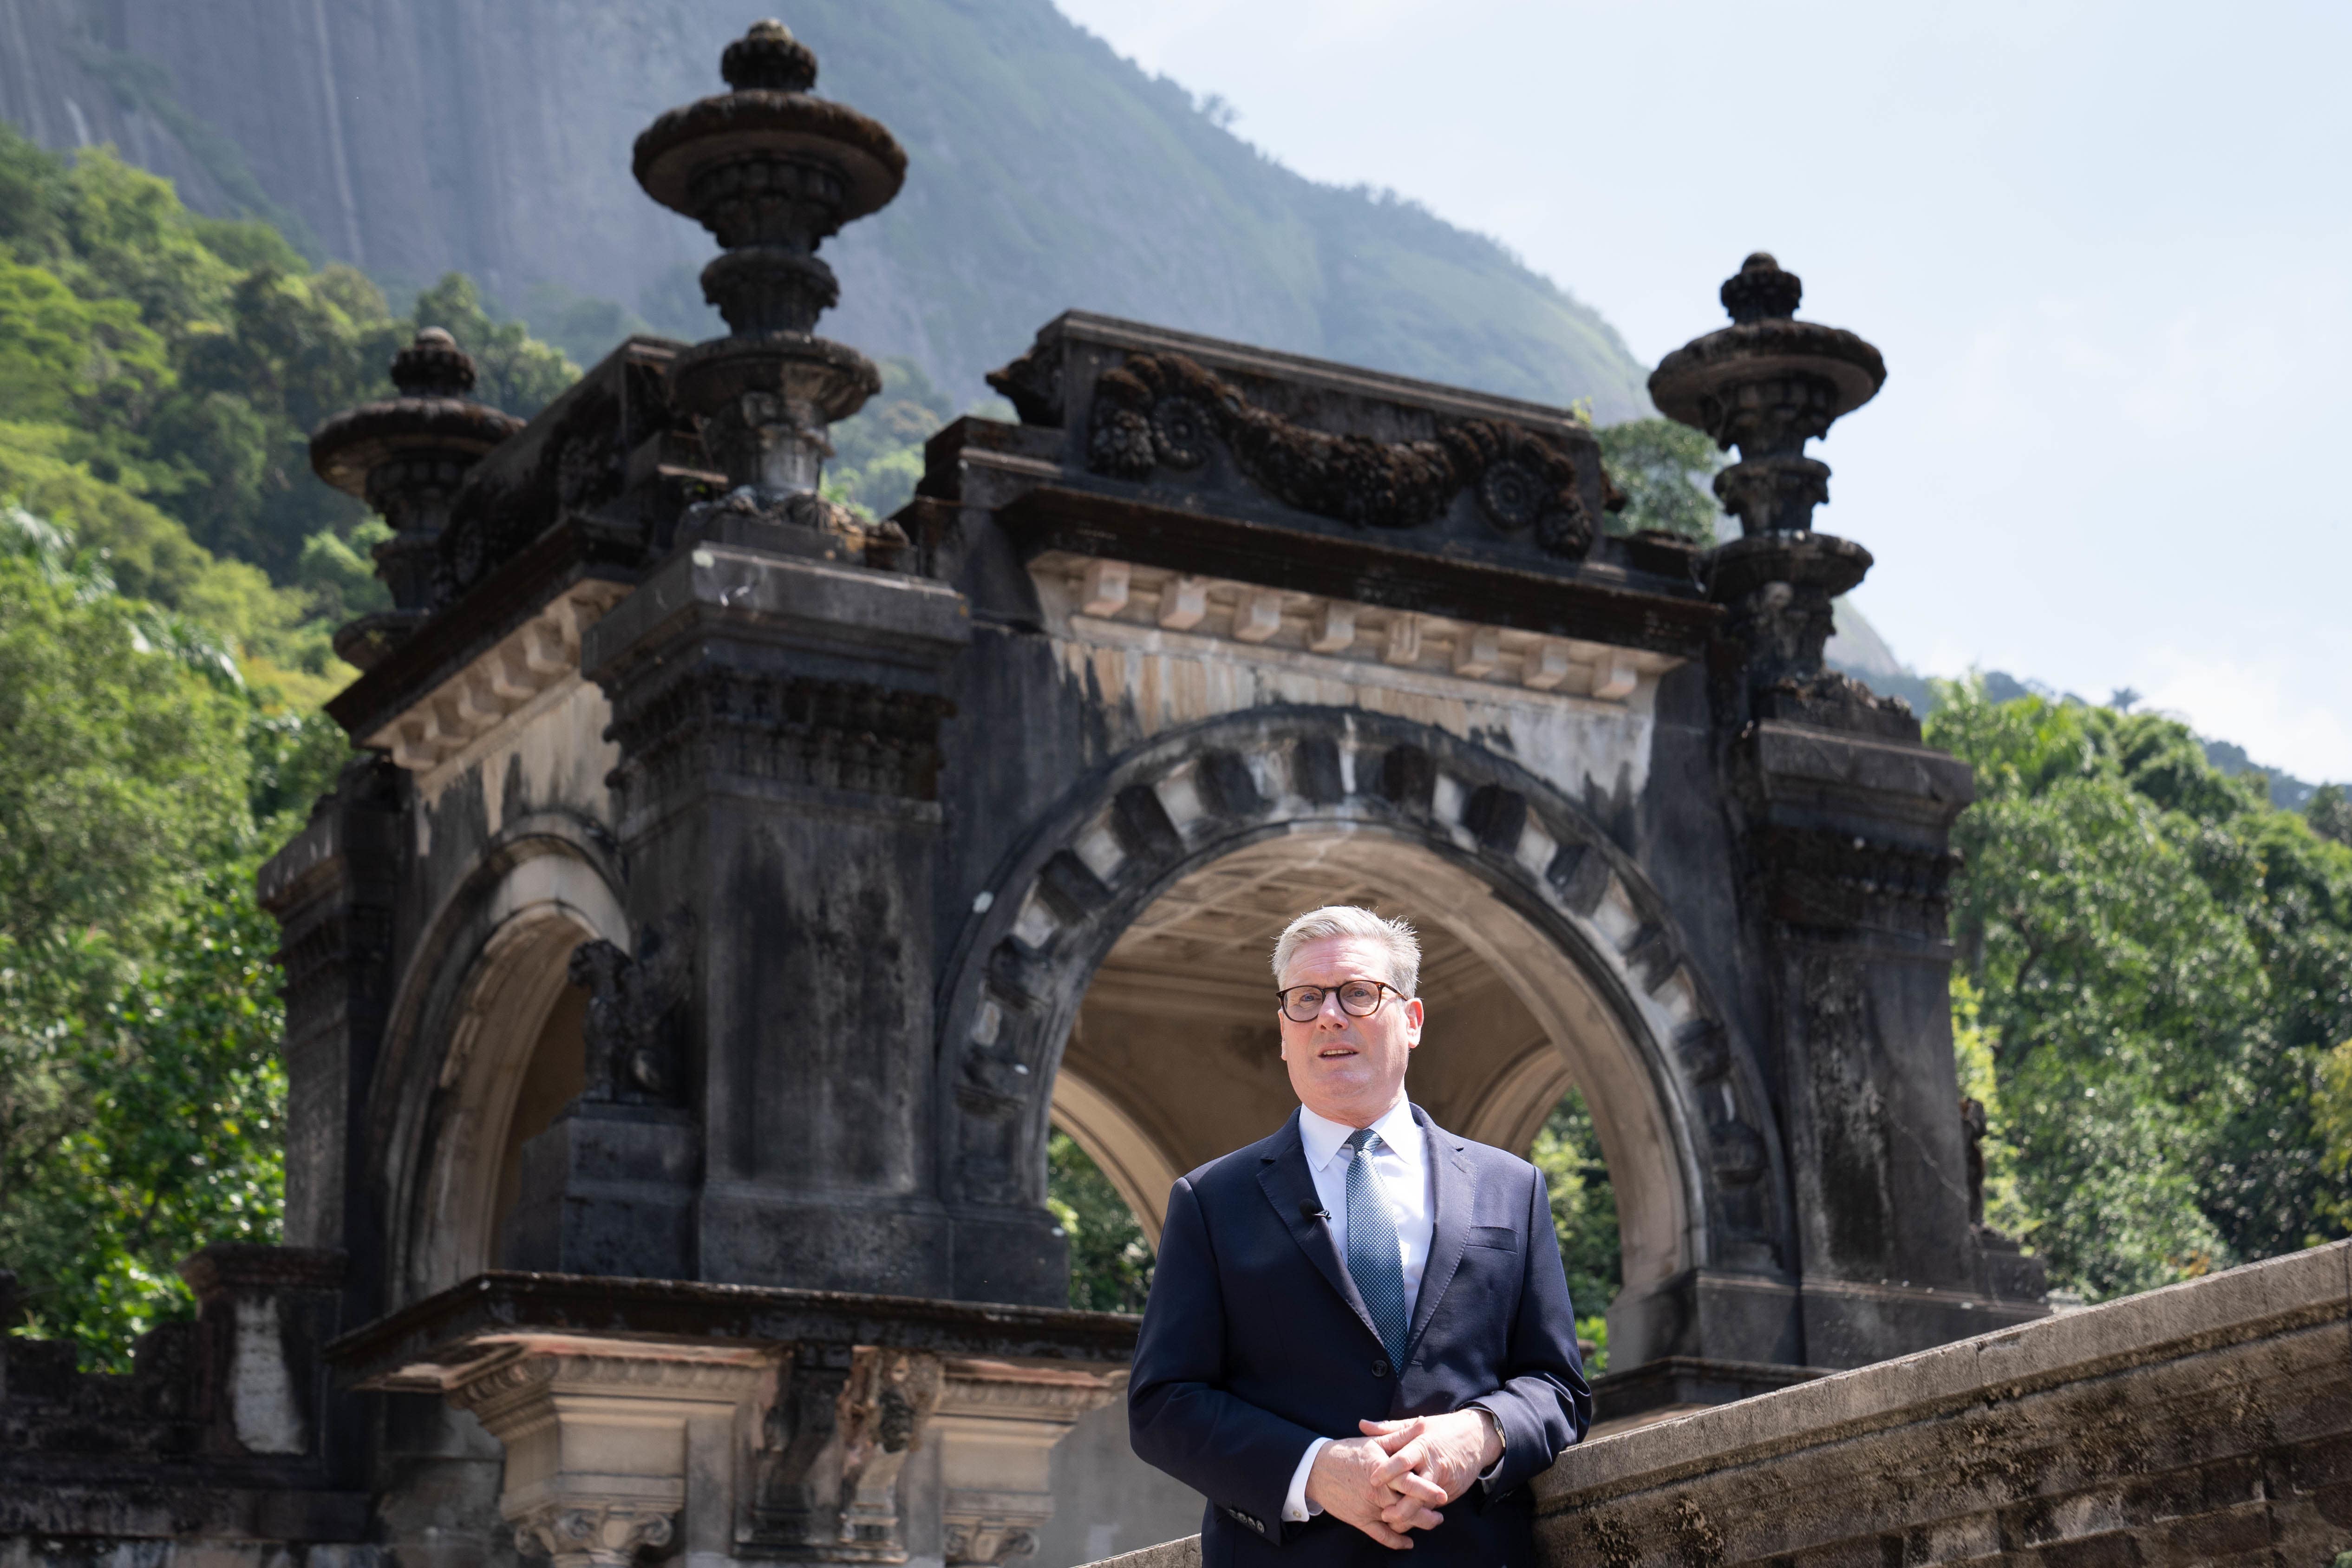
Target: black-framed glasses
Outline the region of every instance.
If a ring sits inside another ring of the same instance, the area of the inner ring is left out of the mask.
[[[1358,979],[1342,982],[1335,990],[1343,1012],[1353,1017],[1368,1017],[1380,1009],[1386,993],[1404,996],[1396,987],[1381,982]],[[1310,1023],[1319,1015],[1327,996],[1334,994],[1334,988],[1317,985],[1298,985],[1276,991],[1283,1014],[1293,1022]]]

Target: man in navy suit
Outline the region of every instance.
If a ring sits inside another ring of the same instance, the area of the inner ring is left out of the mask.
[[[1422,1035],[1418,943],[1409,925],[1336,905],[1292,921],[1274,950],[1281,1052],[1301,1107],[1275,1135],[1194,1170],[1173,1185],[1129,1386],[1130,1434],[1136,1454],[1205,1495],[1202,1568],[1336,1568],[1416,1546],[1447,1563],[1523,1568],[1533,1561],[1531,1479],[1587,1431],[1591,1407],[1543,1177],[1527,1162],[1442,1131],[1403,1093],[1407,1063]]]

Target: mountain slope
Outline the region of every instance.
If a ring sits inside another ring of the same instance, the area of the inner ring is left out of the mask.
[[[1647,412],[1643,373],[1606,321],[1495,245],[1406,204],[1306,182],[1229,134],[1172,82],[1149,77],[1039,0],[798,0],[784,17],[821,58],[820,89],[884,120],[910,151],[910,177],[898,202],[828,246],[844,297],[824,330],[872,353],[915,360],[962,403],[1053,314],[1077,306],[1549,402],[1588,397],[1603,422]],[[192,7],[177,0],[14,0],[0,25],[0,113],[51,147],[112,140],[128,158],[176,178],[192,206],[268,216],[325,255],[352,261],[396,289],[461,268],[513,305],[552,289],[621,301],[667,331],[711,331],[693,275],[714,252],[707,236],[644,198],[627,174],[630,141],[661,109],[718,89],[718,51],[759,12],[670,0],[342,0],[330,7],[243,0]]]

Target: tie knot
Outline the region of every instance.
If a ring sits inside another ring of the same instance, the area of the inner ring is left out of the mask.
[[[1382,1141],[1375,1129],[1364,1128],[1354,1131],[1346,1141],[1348,1146],[1353,1152],[1363,1153],[1373,1152],[1382,1146]]]

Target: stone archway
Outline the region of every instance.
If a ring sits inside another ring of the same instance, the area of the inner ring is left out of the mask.
[[[1515,1079],[1522,1095],[1549,1071],[1584,1085],[1621,1194],[1629,1295],[1710,1265],[1775,1270],[1787,1257],[1785,1173],[1757,1065],[1685,958],[1672,917],[1641,872],[1561,792],[1501,756],[1426,727],[1359,711],[1300,709],[1234,716],[1164,736],[1080,784],[978,902],[941,995],[948,1115],[940,1150],[950,1203],[983,1217],[1039,1204],[1055,1075],[1089,987],[1122,938],[1170,890],[1216,865],[1310,861],[1335,849],[1402,887],[1507,984],[1538,1033],[1495,1065],[1463,1128],[1512,1135],[1529,1110],[1497,1086]],[[1185,1169],[1199,1155],[1161,1131],[1154,1139],[1161,1164]],[[1096,1100],[1113,1100],[1102,1063],[1073,1062]],[[1148,1117],[1130,1099],[1120,1116],[1149,1132]]]
[[[389,1278],[404,1299],[421,1298],[497,1265],[501,1211],[513,1201],[519,1146],[578,1090],[578,1007],[566,975],[571,953],[582,942],[600,937],[627,947],[630,930],[611,879],[566,836],[539,830],[518,836],[481,879],[445,912],[438,941],[424,946],[435,962],[418,964],[395,1016],[397,1050],[378,1080],[389,1101],[382,1136],[394,1152],[387,1196]]]
[[[1599,1001],[1582,988],[1536,1004],[1556,1021],[1570,1020],[1559,1047],[1521,994],[1576,979],[1570,966],[1549,963],[1520,973],[1497,952],[1496,925],[1517,920],[1469,876],[1411,842],[1376,830],[1299,831],[1253,843],[1182,877],[1128,926],[1091,979],[1054,1080],[1054,1121],[1092,1154],[1099,1144],[1115,1164],[1105,1168],[1149,1235],[1156,1233],[1167,1188],[1178,1173],[1267,1131],[1289,1112],[1293,1099],[1275,1058],[1267,955],[1284,921],[1297,910],[1326,902],[1355,903],[1412,918],[1423,938],[1421,993],[1430,1010],[1429,1031],[1412,1066],[1410,1091],[1444,1125],[1522,1152],[1578,1069],[1594,1072],[1618,1044],[1580,1047],[1574,1042],[1612,1032]],[[1675,1211],[1663,1205],[1654,1217],[1672,1230]]]

